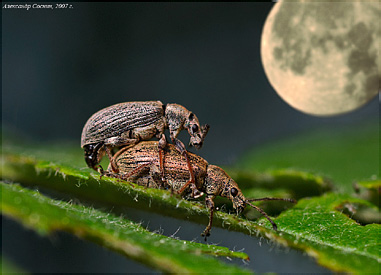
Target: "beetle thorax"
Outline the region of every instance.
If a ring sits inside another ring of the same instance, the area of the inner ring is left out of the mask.
[[[172,132],[172,131],[176,131],[178,134],[184,127],[184,123],[190,112],[185,108],[178,104],[173,104],[167,104],[165,110],[165,115],[166,125],[168,129]]]

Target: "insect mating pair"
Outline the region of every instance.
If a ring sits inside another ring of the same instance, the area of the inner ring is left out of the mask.
[[[169,189],[186,197],[197,198],[205,194],[205,204],[209,211],[209,222],[202,234],[205,238],[210,235],[215,207],[214,200],[216,196],[227,197],[231,202],[239,215],[248,204],[261,213],[272,225],[275,231],[278,227],[262,209],[252,204],[253,201],[260,201],[279,200],[291,202],[296,202],[292,199],[274,198],[246,199],[237,184],[224,170],[217,166],[208,164],[206,160],[195,154],[187,152],[184,145],[177,137],[181,130],[186,129],[190,135],[190,145],[201,149],[205,137],[209,129],[209,125],[200,126],[199,122],[196,116],[181,105],[175,104],[164,105],[159,101],[148,101],[146,102],[129,102],[113,105],[97,112],[86,123],[82,133],[81,146],[85,152],[85,160],[88,166],[106,176],[127,180],[149,188]],[[99,164],[104,154],[108,156],[110,163],[106,172]],[[172,144],[167,144],[164,133],[165,129],[169,129]],[[124,146],[113,157],[112,148]],[[156,136],[160,141],[146,141]]]

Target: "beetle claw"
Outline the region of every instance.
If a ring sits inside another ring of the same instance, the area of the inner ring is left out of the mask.
[[[196,189],[192,191],[192,197],[194,198],[198,198],[204,195],[204,193],[199,191],[199,190]]]
[[[100,165],[99,164],[96,170],[96,171],[100,173],[100,179],[101,179],[103,175],[107,174],[107,171],[104,171],[103,167]]]
[[[202,234],[201,233],[202,238],[203,236],[204,238],[205,243],[207,241],[207,237],[211,236],[210,235],[210,229],[206,228]]]

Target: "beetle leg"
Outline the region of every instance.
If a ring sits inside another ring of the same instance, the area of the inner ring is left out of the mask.
[[[161,173],[162,181],[165,182],[165,178],[164,163],[164,150],[167,144],[166,138],[164,134],[162,134],[160,139],[158,143],[159,151],[159,157],[160,169]]]
[[[166,180],[163,181],[160,167],[159,167],[156,165],[154,165],[151,169],[150,174],[151,172],[151,177],[156,184],[158,186],[154,188],[158,188],[161,189],[165,189],[167,188],[169,184],[167,184]]]
[[[133,175],[138,173],[144,168],[150,165],[152,165],[152,161],[147,163],[146,163],[139,166],[128,173],[126,174],[119,174],[107,171],[102,174],[109,177],[115,177],[113,178],[121,179],[127,181],[128,181],[128,177],[129,178]],[[131,183],[130,185],[132,185]]]
[[[118,167],[113,159],[112,148],[117,147],[124,146],[132,144],[135,144],[139,142],[140,138],[132,138],[117,137],[113,137],[106,139],[104,142],[104,147],[112,168],[113,173],[118,173],[119,171]],[[99,158],[98,163],[100,160]]]
[[[159,170],[161,180],[160,184],[163,189],[165,189],[169,185],[171,192],[172,195],[173,193],[173,186],[167,183],[167,179],[166,181],[165,177],[164,162],[165,154],[163,149],[159,148],[159,166],[160,166]]]
[[[165,154],[163,149],[159,148],[159,162],[161,179],[163,183],[166,182],[165,177],[164,164],[164,160]]]
[[[194,198],[197,198],[202,196],[203,194],[203,192],[200,192],[197,188],[194,181],[193,183],[191,179],[187,180],[189,181],[177,192],[180,194],[190,185],[190,187],[192,190],[192,195],[190,195]],[[192,171],[191,173],[193,174],[193,171],[191,170],[188,171]],[[190,164],[190,162],[188,166],[189,168]],[[187,161],[189,161],[188,159],[187,157]]]
[[[98,165],[97,168],[97,170],[100,174],[100,179],[102,179],[102,176],[106,174],[107,172],[106,173],[101,165]]]
[[[112,152],[110,146],[106,145],[105,148],[106,153],[110,161],[111,167],[113,172],[115,173],[119,173],[119,170],[113,158]],[[102,167],[102,172],[101,173],[103,172],[103,168]]]
[[[210,236],[210,232],[212,227],[213,216],[214,210],[214,202],[213,200],[214,196],[207,195],[205,199],[205,203],[207,208],[208,208],[210,213],[209,218],[209,222],[207,226],[201,235],[201,236],[205,237],[205,241],[206,241],[208,236]]]
[[[121,178],[125,180],[126,180],[130,177],[135,174],[137,174],[144,168],[150,165],[152,165],[152,161],[147,163],[146,163],[139,166],[130,172],[126,174],[121,175]]]
[[[202,196],[202,194],[197,188],[195,184],[195,178],[191,164],[186,150],[184,145],[181,141],[176,138],[173,138],[172,141],[174,144],[177,150],[185,157],[187,164],[190,177],[189,181],[180,189],[178,193],[182,193],[190,184],[190,186],[192,190],[192,197],[195,198]]]

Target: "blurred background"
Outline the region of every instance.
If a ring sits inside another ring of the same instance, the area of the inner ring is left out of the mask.
[[[262,144],[319,128],[353,127],[378,118],[378,98],[352,113],[326,118],[309,116],[293,109],[279,97],[268,82],[261,63],[260,50],[261,34],[264,23],[274,3],[71,3],[72,8],[59,10],[17,9],[2,9],[2,126],[28,139],[46,142],[67,140],[77,142],[80,151],[80,139],[82,128],[91,115],[102,108],[116,103],[130,101],[160,100],[164,103],[179,103],[194,112],[202,124],[209,123],[211,127],[202,149],[196,152],[210,163],[220,165],[231,165],[246,151]],[[25,232],[10,221],[3,222],[3,252],[13,259],[12,245],[21,238],[29,257],[36,252],[39,245],[42,252],[46,241],[53,251],[56,244],[63,252],[66,245],[70,252],[75,243],[78,251],[82,242],[60,234],[57,238],[62,241],[39,239],[33,232]],[[110,271],[124,270],[131,264],[122,258],[115,260],[113,253],[98,248],[103,254],[97,257],[107,260],[106,253],[113,259],[106,264],[109,269],[118,261],[123,268]],[[83,273],[82,263],[66,271]],[[65,271],[62,264],[44,271]],[[184,133],[179,138],[188,145],[189,136]],[[14,237],[8,237],[10,231],[20,233]],[[194,225],[197,232],[202,230],[203,226]],[[315,264],[310,270],[321,271]],[[96,250],[91,247],[83,255]],[[23,262],[22,266],[29,270],[30,266]],[[217,237],[219,229],[214,229]],[[259,272],[271,271],[264,269]],[[167,233],[172,234],[176,229]]]
[[[377,99],[361,109],[349,114],[331,118],[314,117],[298,112],[281,100],[267,80],[261,63],[260,52],[260,40],[263,24],[273,4],[269,3],[96,3],[75,3],[72,9],[60,10],[25,10],[17,9],[3,10],[3,62],[2,107],[3,125],[11,127],[32,138],[42,141],[64,139],[77,140],[79,147],[82,128],[90,116],[101,108],[120,102],[140,100],[160,100],[164,103],[179,103],[195,113],[202,124],[207,123],[212,125],[203,148],[198,153],[203,156],[211,163],[230,164],[247,149],[272,139],[278,139],[295,132],[324,125],[337,127],[343,124],[360,122],[378,115]],[[180,136],[186,145],[189,140],[189,135]]]

